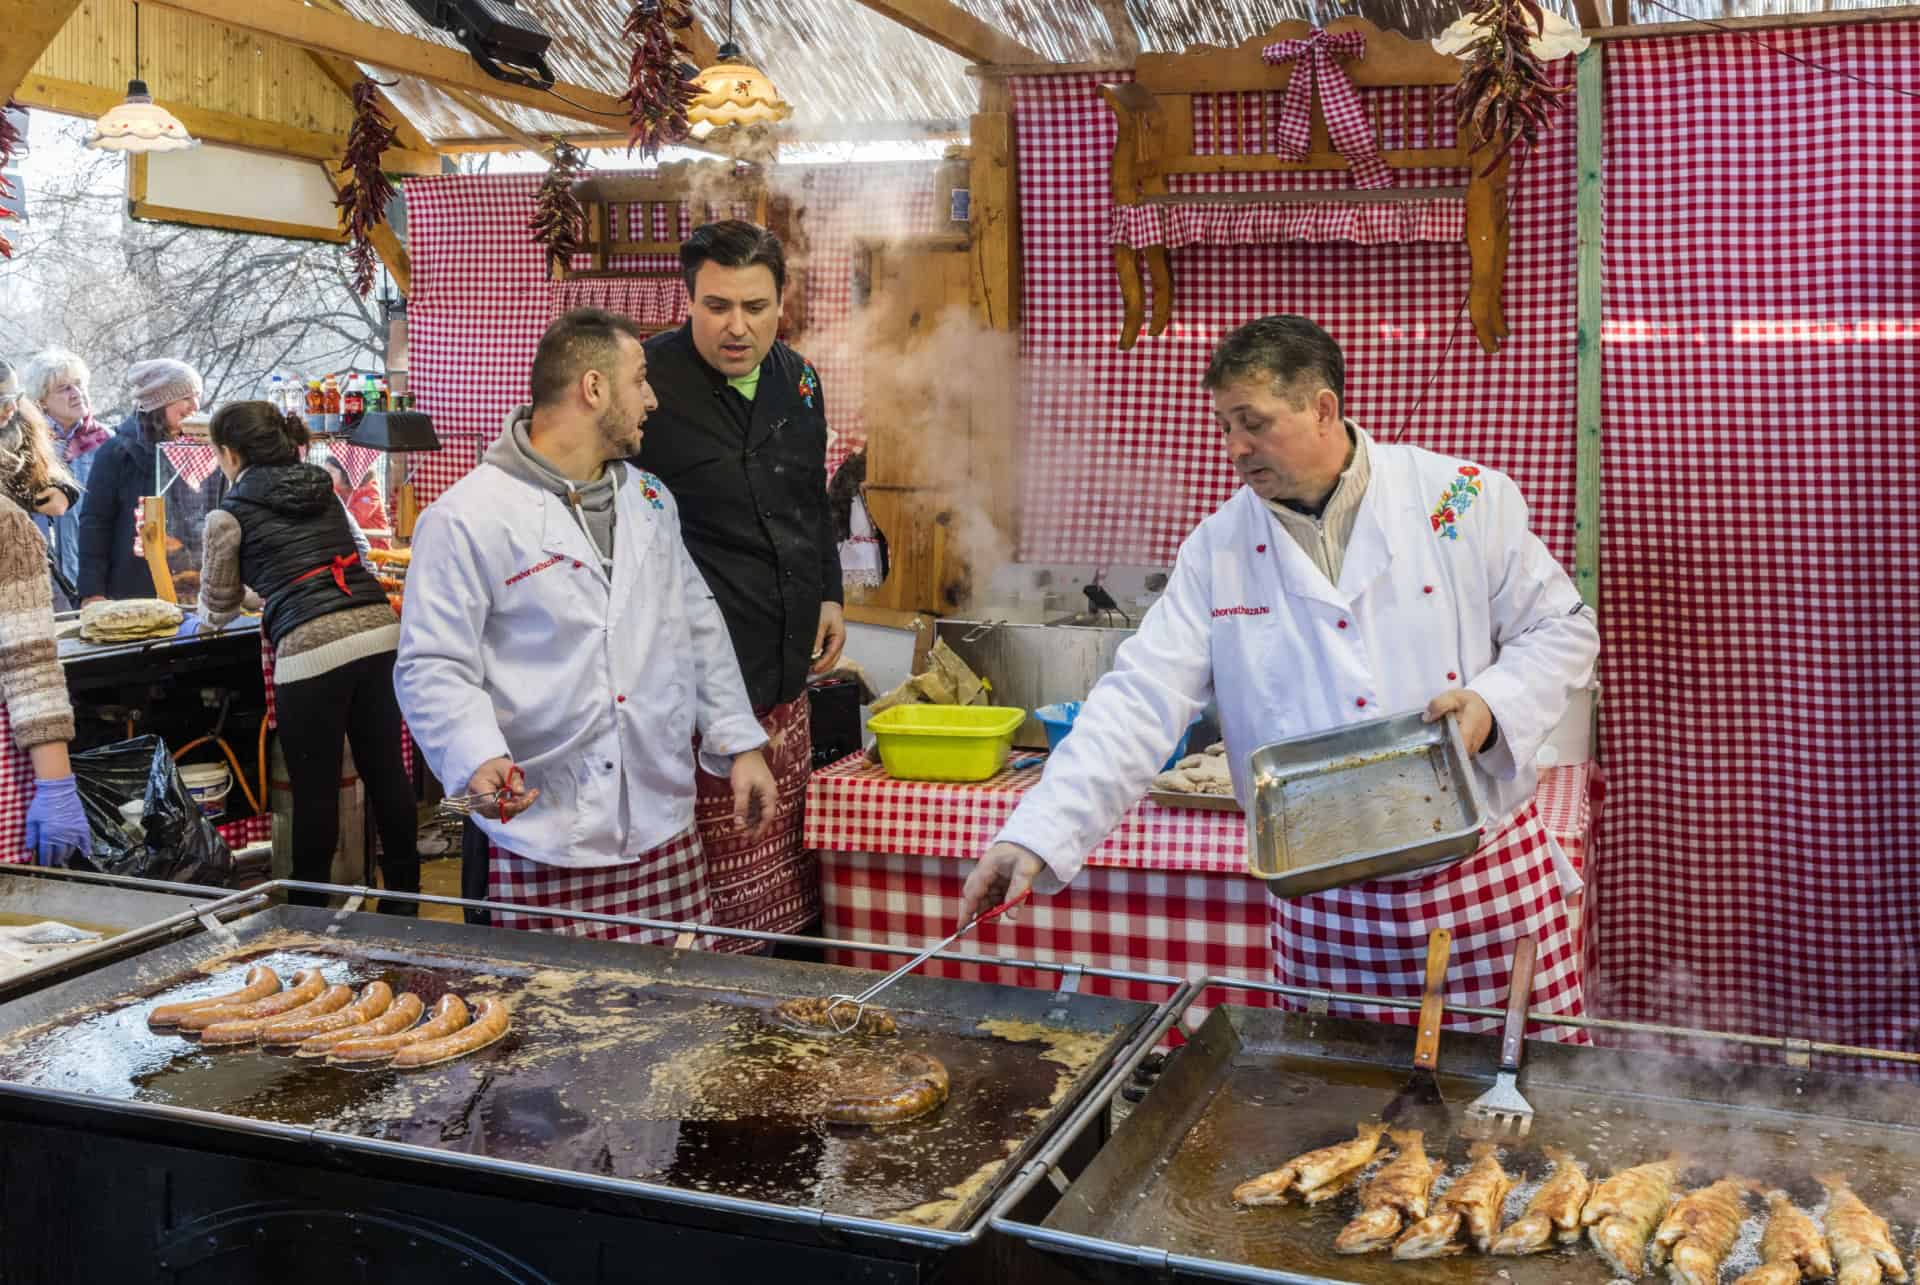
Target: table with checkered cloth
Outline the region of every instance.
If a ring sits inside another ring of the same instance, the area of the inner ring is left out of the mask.
[[[962,948],[976,953],[1180,976],[1211,974],[1272,980],[1275,968],[1268,938],[1271,915],[1264,886],[1245,871],[1245,818],[1237,812],[1173,808],[1145,800],[1126,815],[1067,889],[1023,908],[1016,923],[994,921],[979,927]],[[821,853],[823,930],[829,937],[920,947],[952,931],[966,873],[1043,769],[1006,770],[982,784],[897,782],[856,754],[814,774],[807,793],[805,842]],[[1584,849],[1591,765],[1544,772],[1538,798],[1543,816],[1571,857]],[[1018,985],[1051,985],[1052,977],[1035,971],[933,961],[925,968],[940,975]],[[1153,986],[1088,979],[1089,990],[1134,999],[1159,999]],[[836,963],[890,969],[900,960],[870,952],[834,952]],[[1264,997],[1238,991],[1224,997],[1231,1002],[1264,1003]]]

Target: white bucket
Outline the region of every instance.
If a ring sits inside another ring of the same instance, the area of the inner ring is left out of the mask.
[[[180,774],[189,794],[207,817],[217,817],[224,812],[227,797],[231,789],[232,779],[229,767],[223,764],[180,765]]]

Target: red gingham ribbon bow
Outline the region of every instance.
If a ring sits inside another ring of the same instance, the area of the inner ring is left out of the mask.
[[[1263,48],[1262,57],[1268,64],[1298,63],[1289,81],[1276,134],[1278,154],[1293,160],[1305,159],[1310,146],[1312,92],[1316,82],[1331,142],[1350,164],[1356,188],[1368,189],[1391,186],[1389,170],[1378,154],[1377,142],[1353,84],[1335,57],[1363,58],[1366,37],[1358,31],[1331,33],[1318,29],[1307,38],[1276,42]]]

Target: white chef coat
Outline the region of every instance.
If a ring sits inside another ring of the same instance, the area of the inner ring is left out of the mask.
[[[1367,437],[1372,472],[1336,587],[1323,574],[1250,488],[1243,487],[1184,542],[1166,590],[1084,703],[1074,727],[998,837],[1042,856],[1052,874],[1037,881],[1043,892],[1058,889],[1142,794],[1192,719],[1216,697],[1236,795],[1244,809],[1249,805],[1248,755],[1274,741],[1422,708],[1445,690],[1465,686],[1483,696],[1497,722],[1498,738],[1473,761],[1491,819],[1504,819],[1526,804],[1535,789],[1534,755],[1564,714],[1572,691],[1589,683],[1598,651],[1598,628],[1568,576],[1529,529],[1527,506],[1512,480],[1493,470],[1410,446],[1382,444]]]
[[[537,862],[569,867],[610,866],[641,855],[685,830],[694,818],[693,735],[701,735],[703,767],[726,777],[732,756],[764,746],[723,619],[682,541],[675,502],[659,480],[631,466],[618,489],[612,579],[563,499],[483,462],[424,511],[414,539],[396,670],[396,690],[412,736],[447,789],[462,792],[482,763],[511,757],[542,796],[531,809],[505,824],[476,818],[496,845]]]

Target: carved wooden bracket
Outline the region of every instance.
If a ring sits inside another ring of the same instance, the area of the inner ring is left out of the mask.
[[[1508,241],[1505,161],[1484,177],[1467,153],[1451,118],[1435,123],[1435,132],[1453,140],[1447,147],[1380,149],[1379,156],[1391,169],[1468,168],[1466,187],[1240,192],[1216,196],[1169,192],[1168,178],[1178,175],[1258,174],[1349,169],[1348,161],[1331,144],[1321,104],[1315,96],[1309,152],[1303,161],[1286,159],[1270,149],[1244,147],[1259,116],[1250,96],[1285,90],[1297,65],[1266,64],[1261,50],[1276,41],[1309,37],[1312,24],[1291,20],[1234,48],[1195,46],[1180,54],[1144,55],[1137,60],[1133,82],[1100,89],[1119,126],[1111,163],[1111,196],[1117,206],[1320,202],[1379,203],[1465,197],[1466,237],[1472,264],[1470,311],[1481,347],[1491,354],[1507,334],[1501,296]],[[1366,37],[1365,57],[1345,64],[1355,88],[1454,85],[1464,64],[1423,42],[1381,29],[1362,18],[1341,18],[1326,26],[1328,32],[1358,31]],[[1172,317],[1174,286],[1168,247],[1159,244],[1140,251],[1116,244],[1112,252],[1126,310],[1118,346],[1132,348],[1144,324],[1151,335],[1161,335]],[[1243,146],[1235,152],[1197,153],[1194,121],[1195,95],[1243,95],[1235,107]],[[1153,290],[1153,316],[1147,318],[1140,258],[1144,255]]]

